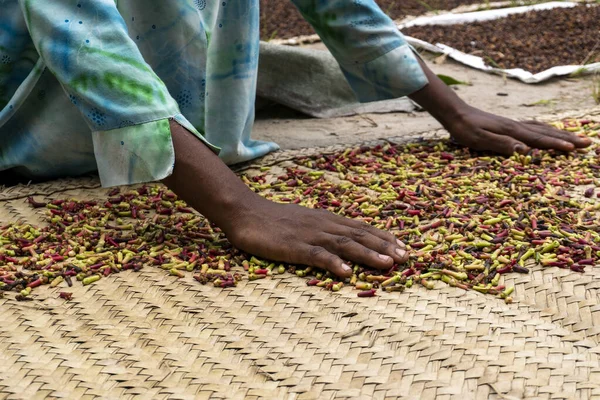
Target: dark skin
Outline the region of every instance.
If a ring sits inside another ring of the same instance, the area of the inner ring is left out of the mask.
[[[442,124],[457,142],[474,150],[489,151],[509,156],[515,153],[525,154],[529,152],[531,148],[562,150],[568,152],[591,145],[591,141],[586,138],[581,138],[568,132],[562,131],[536,121],[518,122],[482,111],[468,105],[457,96],[455,92],[440,80],[423,62],[420,63],[429,81],[427,86],[409,96],[413,100],[421,106]]]
[[[176,159],[173,174],[164,180],[165,184],[198,211],[220,227],[234,246],[251,254],[277,261],[321,267],[340,277],[349,277],[352,273],[351,265],[346,265],[344,260],[384,270],[396,263],[404,263],[408,258],[405,246],[390,233],[375,228],[369,225],[322,210],[315,210],[291,204],[278,204],[265,199],[250,190],[217,156],[192,134],[175,122],[170,122]],[[531,147],[569,151],[589,146],[590,141],[536,122],[517,122],[478,110],[466,104],[422,63],[429,81],[428,85],[409,96],[436,118],[449,132],[456,141],[475,150],[487,150],[506,155],[516,152],[527,153]]]

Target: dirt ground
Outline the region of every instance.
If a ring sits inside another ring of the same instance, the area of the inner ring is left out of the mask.
[[[516,119],[530,119],[538,116],[570,110],[587,109],[596,106],[592,97],[592,80],[591,76],[575,79],[556,79],[546,83],[533,85],[478,71],[449,60],[441,64],[434,64],[432,55],[425,53],[424,58],[435,73],[451,76],[461,81],[469,81],[472,86],[456,86],[457,93],[470,104],[490,112]],[[258,113],[253,134],[253,138],[277,142],[283,149],[294,149],[304,147],[318,147],[344,143],[350,144],[383,138],[411,135],[442,128],[427,112],[383,114],[375,114],[327,119],[310,119],[285,110]],[[306,45],[306,47],[324,50],[323,44]]]

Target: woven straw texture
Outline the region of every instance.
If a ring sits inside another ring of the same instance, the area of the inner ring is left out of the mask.
[[[12,293],[0,300],[0,399],[37,399],[46,398],[109,399],[148,398],[167,399],[242,398],[289,399],[402,398],[429,399],[600,398],[600,269],[590,268],[584,275],[556,268],[534,267],[530,275],[507,274],[506,286],[515,285],[514,304],[476,292],[447,287],[429,291],[417,285],[403,293],[385,293],[373,298],[356,298],[356,292],[345,288],[336,294],[306,285],[306,280],[287,274],[252,282],[242,281],[236,289],[221,289],[200,285],[189,276],[182,280],[168,275],[163,270],[146,267],[140,273],[122,272],[89,286],[73,285],[73,301],[66,302],[57,298],[58,288],[43,287],[35,292],[35,302],[16,302]],[[93,177],[9,188],[0,191],[0,223],[18,221],[43,225],[44,212],[30,208],[23,198],[34,193],[42,198],[105,198],[106,193]],[[264,159],[261,164],[276,164],[300,152],[287,152]]]

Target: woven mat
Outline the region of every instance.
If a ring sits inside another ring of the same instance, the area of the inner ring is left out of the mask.
[[[346,289],[334,294],[305,284],[305,280],[288,274],[251,282],[244,281],[235,289],[220,289],[200,285],[191,278],[177,279],[149,266],[138,273],[124,272],[85,287],[74,285],[72,302],[57,299],[58,290],[46,287],[36,290],[34,302],[15,302],[13,293],[0,300],[0,399],[72,398],[83,399],[171,398],[175,399],[236,398],[294,399],[393,398],[437,399],[524,398],[600,398],[600,269],[594,267],[581,274],[555,268],[533,268],[531,275],[506,275],[506,286],[515,285],[515,303],[508,305],[495,297],[449,287],[429,291],[417,285],[403,293],[385,293],[373,298],[356,298],[356,292]],[[29,207],[23,198],[33,193],[50,198],[105,198],[106,193],[94,178],[82,178],[0,190],[0,223],[15,221],[43,224],[43,212]],[[281,163],[298,152],[279,153],[262,160],[260,165]],[[257,164],[240,167],[249,170]]]

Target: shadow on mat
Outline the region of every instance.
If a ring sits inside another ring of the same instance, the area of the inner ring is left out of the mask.
[[[32,179],[16,172],[13,170],[6,170],[4,171],[0,171],[0,187],[10,187],[15,186],[20,184],[24,185],[41,183],[56,180],[51,178],[45,179]],[[97,175],[88,173],[83,175],[76,176],[64,177],[62,178],[75,178],[92,177],[97,177]]]

